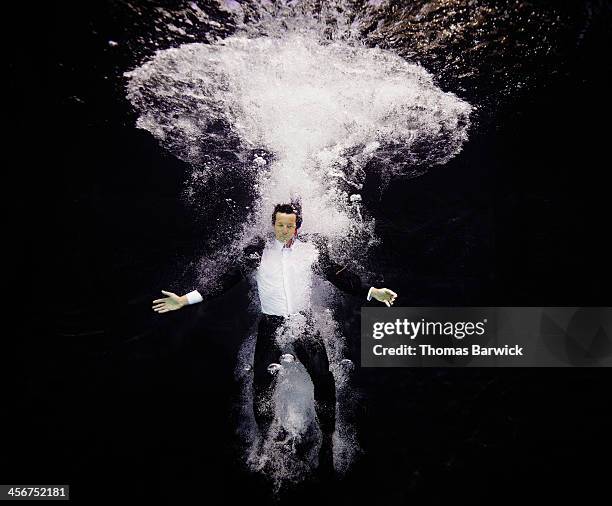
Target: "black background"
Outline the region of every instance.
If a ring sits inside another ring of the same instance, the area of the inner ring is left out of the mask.
[[[4,295],[3,358],[8,360],[2,445],[2,484],[71,484],[73,500],[80,504],[106,503],[120,491],[136,504],[157,500],[177,505],[210,500],[218,493],[224,503],[270,500],[263,483],[239,467],[231,419],[235,354],[254,317],[247,313],[248,295],[244,284],[209,304],[162,316],[152,313],[149,302],[163,290],[184,291],[189,276],[180,267],[197,257],[198,241],[206,226],[180,199],[189,168],[161,149],[148,133],[133,128],[134,119],[113,77],[117,73],[101,32],[112,35],[114,19],[106,19],[104,6],[60,4],[46,7],[23,5],[6,10],[4,54],[10,77],[5,99],[7,142],[4,151],[7,286]],[[393,182],[382,199],[369,201],[383,245],[373,264],[406,305],[609,305],[609,115],[609,26],[597,26],[579,52],[568,54],[569,71],[529,91],[492,121],[474,130],[461,155],[417,179]],[[308,485],[291,499],[298,504],[336,495],[357,504],[514,502],[533,498],[583,500],[604,491],[609,465],[600,463],[610,432],[610,375],[608,369],[417,370],[361,369],[354,380],[362,398],[359,413],[360,438],[365,452],[345,478],[324,490]],[[342,315],[357,358],[359,300],[347,298]]]

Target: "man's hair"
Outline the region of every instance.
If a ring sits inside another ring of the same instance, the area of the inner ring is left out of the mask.
[[[277,204],[274,208],[272,215],[272,223],[274,226],[276,219],[276,214],[279,212],[286,214],[296,214],[296,228],[300,228],[302,221],[301,210],[301,206],[296,203],[291,203],[289,204]]]

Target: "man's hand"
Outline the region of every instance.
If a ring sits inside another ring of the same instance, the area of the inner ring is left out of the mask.
[[[153,310],[159,313],[163,313],[179,309],[188,304],[186,296],[179,296],[171,292],[166,291],[162,290],[162,293],[169,296],[161,299],[157,299],[153,301]]]
[[[397,294],[391,290],[387,288],[374,288],[371,292],[371,296],[377,300],[385,303],[389,307],[393,304],[397,296]]]

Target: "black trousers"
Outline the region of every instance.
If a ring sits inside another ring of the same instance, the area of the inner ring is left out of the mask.
[[[320,428],[325,439],[330,439],[335,427],[335,413],[336,395],[333,375],[329,368],[329,361],[321,335],[315,332],[310,314],[305,312],[307,325],[300,329],[299,335],[290,346],[280,346],[275,339],[277,330],[285,324],[285,317],[262,314],[259,322],[254,361],[254,410],[257,423],[262,434],[266,433],[272,423],[274,415],[268,407],[265,401],[269,398],[270,388],[274,377],[268,370],[268,366],[272,363],[280,363],[280,356],[285,353],[291,353],[303,364],[310,376],[314,386],[315,408]]]

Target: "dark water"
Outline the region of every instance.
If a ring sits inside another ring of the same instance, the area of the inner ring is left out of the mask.
[[[226,503],[267,500],[266,487],[238,465],[231,415],[236,386],[232,376],[237,350],[252,321],[245,284],[211,303],[160,317],[149,309],[161,288],[181,292],[194,281],[188,266],[206,246],[211,219],[226,212],[222,202],[212,204],[201,217],[180,198],[191,169],[160,148],[149,134],[136,128],[118,76],[152,52],[152,27],[160,26],[148,2],[139,16],[119,3],[63,4],[45,8],[22,6],[4,12],[12,28],[4,46],[9,62],[11,89],[5,100],[10,128],[5,176],[10,193],[7,210],[11,263],[6,265],[17,281],[6,288],[4,346],[10,367],[5,409],[2,483],[70,483],[77,504],[107,504],[119,491],[137,504],[158,500],[172,504],[191,504],[220,492]],[[563,22],[554,30],[543,20],[525,36],[520,30],[526,18],[550,20],[551,2],[524,2],[488,42],[495,50],[461,63],[470,74],[437,63],[435,46],[413,45],[425,67],[466,98],[484,106],[461,154],[415,179],[393,181],[380,200],[375,190],[363,193],[383,242],[372,264],[407,305],[610,305],[609,270],[608,119],[610,115],[608,93],[610,10],[606,3],[554,3],[554,12]],[[320,496],[359,503],[460,503],[593,497],[604,490],[604,467],[597,462],[610,435],[610,375],[606,369],[520,370],[374,370],[361,369],[355,379],[362,397],[357,420],[365,453],[337,486],[319,490],[308,486],[286,499],[302,505]],[[359,301],[348,297],[341,312],[353,357],[358,357]],[[554,43],[549,53],[537,44],[521,56],[519,43],[505,50],[501,38],[528,40],[531,35],[548,35]],[[409,29],[422,36],[445,27],[458,14]],[[447,53],[460,61],[461,47]],[[376,189],[376,174],[365,184]],[[115,53],[107,40],[120,41]],[[475,72],[484,65],[493,73]],[[435,9],[450,9],[440,1]]]

